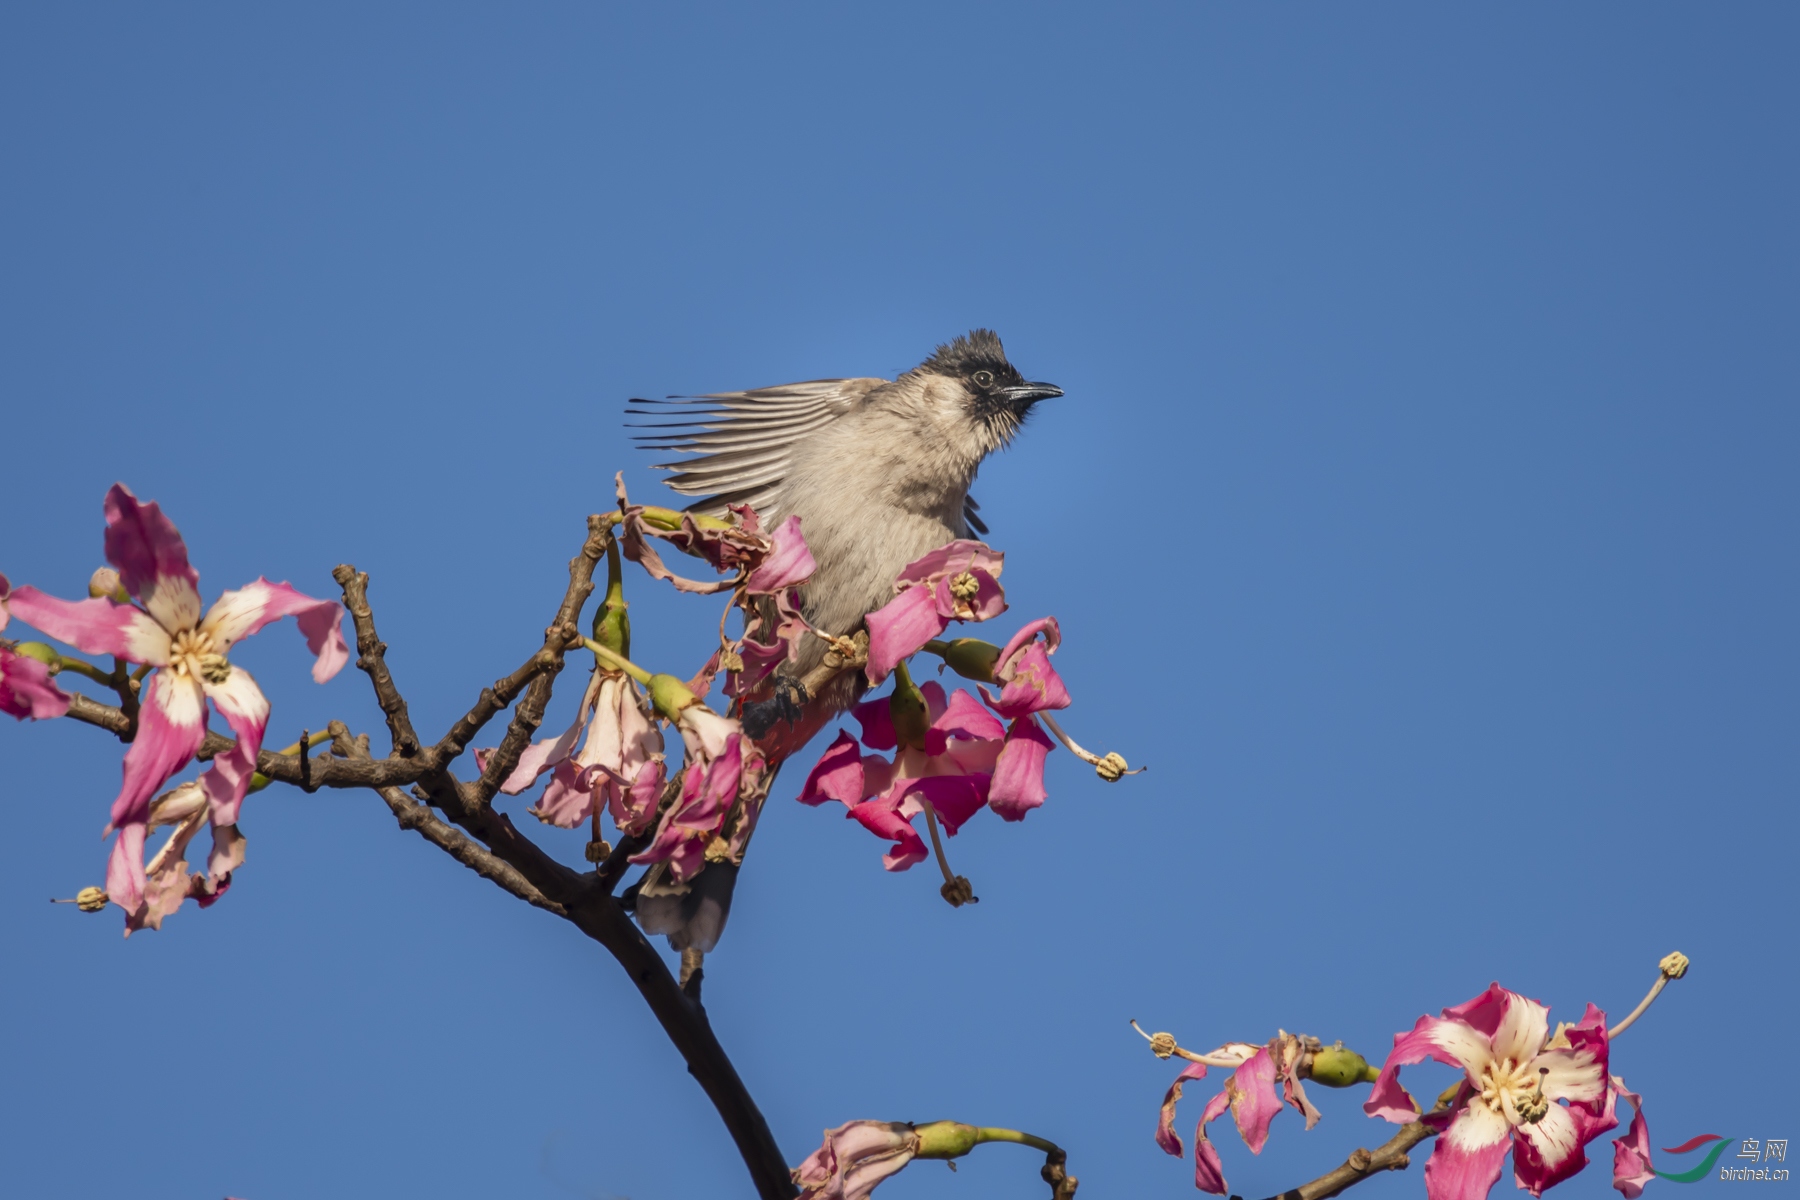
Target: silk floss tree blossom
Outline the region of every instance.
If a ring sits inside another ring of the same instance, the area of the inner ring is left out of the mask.
[[[155,669],[142,688],[136,733],[123,762],[123,783],[105,832],[118,832],[107,867],[106,897],[127,912],[127,932],[144,924],[148,912],[143,848],[156,792],[193,758],[206,734],[208,701],[224,717],[237,739],[198,780],[215,838],[207,869],[216,891],[243,856],[243,840],[236,827],[240,805],[250,786],[269,713],[269,704],[250,674],[228,660],[231,647],[275,620],[294,615],[314,657],[313,678],[323,684],[348,662],[338,602],[307,597],[286,584],[260,579],[221,596],[204,614],[185,542],[156,503],[140,503],[123,484],[116,484],[105,497],[105,552],[132,604],[103,595],[80,601],[57,599],[28,586],[17,589],[9,600],[14,616],[88,654],[106,654]]]
[[[1439,1018],[1421,1017],[1412,1031],[1398,1035],[1364,1110],[1398,1124],[1422,1120],[1445,1123],[1424,1173],[1429,1200],[1481,1200],[1498,1179],[1510,1148],[1518,1186],[1536,1195],[1579,1172],[1586,1164],[1585,1145],[1617,1124],[1608,1087],[1608,1033],[1603,1012],[1590,1003],[1579,1023],[1562,1026],[1552,1038],[1545,1006],[1495,984],[1468,1002],[1445,1010]],[[1445,1114],[1425,1117],[1398,1080],[1400,1067],[1428,1058],[1459,1068],[1466,1074]]]
[[[833,799],[845,804],[848,816],[879,837],[895,842],[882,861],[888,871],[903,871],[926,858],[926,848],[912,821],[925,814],[936,840],[936,821],[952,836],[988,801],[994,768],[1002,750],[1003,726],[961,688],[948,695],[936,681],[915,688],[904,664],[899,664],[893,695],[858,704],[851,712],[861,728],[861,747],[896,751],[893,759],[861,754],[858,739],[842,731],[811,771],[797,799],[813,807]],[[945,867],[947,888],[957,879]]]
[[[0,644],[0,711],[19,719],[43,719],[64,716],[71,699],[51,682],[51,662],[58,657],[51,648],[40,644],[14,645]],[[11,588],[6,576],[0,574],[0,631],[4,631],[9,621],[7,602]]]

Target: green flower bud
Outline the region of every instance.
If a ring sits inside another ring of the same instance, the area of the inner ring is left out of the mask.
[[[622,567],[617,537],[609,539],[607,547],[608,581],[605,596],[594,617],[592,627],[593,640],[624,658],[630,658],[630,622],[626,603],[623,596]]]
[[[61,665],[61,657],[57,651],[48,645],[40,642],[21,642],[14,649],[17,654],[40,662],[54,669],[59,669]]]
[[[622,657],[630,658],[631,626],[627,607],[622,602],[616,607],[607,602],[597,610],[592,625],[592,639]]]
[[[687,687],[684,681],[666,674],[652,675],[648,685],[648,692],[657,713],[669,721],[677,720],[681,711],[699,702],[698,698]]]
[[[1339,1044],[1316,1051],[1311,1059],[1310,1078],[1323,1085],[1338,1088],[1348,1087],[1360,1082],[1374,1082],[1379,1076],[1379,1070],[1354,1051],[1347,1049]]]
[[[939,1121],[914,1127],[919,1147],[914,1157],[922,1159],[955,1159],[968,1154],[978,1143],[979,1130],[975,1127],[951,1121]]]
[[[979,639],[964,637],[949,641],[942,656],[946,665],[960,676],[974,681],[988,683],[994,682],[993,671],[1001,651],[1001,647]]]
[[[894,690],[890,698],[890,715],[900,745],[923,750],[930,719],[925,698],[911,678],[907,665],[903,662],[896,665]]]

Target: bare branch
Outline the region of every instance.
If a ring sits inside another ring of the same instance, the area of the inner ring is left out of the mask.
[[[345,605],[350,611],[357,637],[358,667],[368,675],[386,718],[392,741],[392,755],[410,758],[419,751],[419,742],[411,723],[406,702],[399,693],[385,662],[386,645],[378,639],[366,593],[369,577],[347,563],[334,568],[333,576],[342,588]]]
[[[66,715],[71,718],[112,732],[123,740],[132,729],[134,722],[121,709],[100,703],[80,693],[69,693],[71,702]]]
[[[373,788],[389,807],[401,828],[416,832],[480,875],[527,902],[559,916],[567,916],[564,906],[546,898],[515,869],[436,816],[427,804],[409,799],[398,787]],[[333,721],[329,727],[335,752],[352,761],[367,761],[369,757],[364,738],[361,743],[351,738],[344,724]]]
[[[566,651],[572,645],[579,645],[578,617],[593,589],[592,576],[610,538],[609,523],[596,514],[588,517],[588,534],[580,552],[569,564],[569,583],[555,619],[545,631],[542,657],[547,657],[516,708],[506,735],[490,758],[475,788],[477,803],[487,805],[516,765],[541,723]]]

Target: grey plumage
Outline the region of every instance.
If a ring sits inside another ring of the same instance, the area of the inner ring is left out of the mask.
[[[675,491],[697,499],[688,510],[722,516],[728,505],[749,504],[769,528],[795,514],[818,567],[801,594],[802,611],[815,630],[848,636],[893,596],[893,580],[907,564],[950,541],[987,532],[968,491],[986,457],[1010,442],[1038,400],[1063,394],[1053,385],[1026,381],[1007,360],[998,335],[981,328],[938,347],[921,365],[891,381],[878,378],[825,379],[748,391],[634,402],[629,412],[654,419],[638,439],[647,448],[693,455],[657,465],[674,473],[666,481]],[[645,932],[666,934],[675,949],[710,952],[725,926],[738,868],[725,863],[708,865],[691,883],[675,885],[659,864],[629,894]],[[760,740],[773,770],[836,713],[852,705],[864,686],[860,674],[851,671],[808,700],[801,718],[765,739],[768,720],[745,711],[745,729]],[[798,679],[820,661],[828,648],[822,639],[808,638],[783,672]]]
[[[796,513],[819,568],[803,593],[803,611],[815,629],[845,636],[892,596],[892,580],[906,564],[949,541],[986,531],[969,490],[985,457],[1008,444],[1038,400],[1062,394],[1054,385],[1027,382],[1008,361],[998,335],[979,329],[938,347],[921,365],[891,381],[878,378],[830,379],[660,402],[634,401],[633,414],[682,418],[642,427],[658,431],[638,438],[648,448],[692,453],[694,457],[657,465],[674,473],[666,482],[680,494],[702,497],[689,510],[721,515],[730,504],[750,504],[770,526]],[[825,652],[824,642],[811,641],[796,672],[802,674]],[[854,698],[854,683],[846,679],[834,706],[840,708]]]

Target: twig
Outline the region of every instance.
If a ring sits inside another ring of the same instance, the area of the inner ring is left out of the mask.
[[[66,715],[71,718],[112,732],[123,740],[129,740],[127,733],[132,730],[134,723],[121,709],[99,703],[80,693],[70,693],[70,706]]]
[[[809,696],[816,696],[819,690],[839,675],[866,666],[868,659],[868,635],[866,630],[858,630],[850,639],[852,653],[846,655],[835,643],[820,662],[799,681]]]
[[[406,702],[400,694],[385,663],[386,645],[377,637],[366,595],[369,577],[348,564],[341,564],[333,570],[333,577],[341,586],[345,604],[351,614],[357,637],[358,667],[368,675],[380,706],[386,717],[395,757],[411,757],[419,751],[419,741],[411,724]]]
[[[409,799],[399,787],[372,788],[389,807],[401,828],[416,832],[480,875],[530,904],[560,916],[568,915],[562,905],[548,899],[515,869],[436,816],[428,805]],[[366,747],[350,737],[347,728],[339,721],[330,725],[334,751],[352,761],[367,761],[369,757]]]
[[[489,758],[479,781],[474,785],[477,803],[487,806],[515,766],[541,723],[568,645],[579,640],[578,617],[593,589],[592,576],[610,537],[609,524],[597,515],[588,517],[588,535],[580,552],[569,564],[569,583],[555,619],[545,631],[542,655],[547,657],[517,707],[502,743]]]

